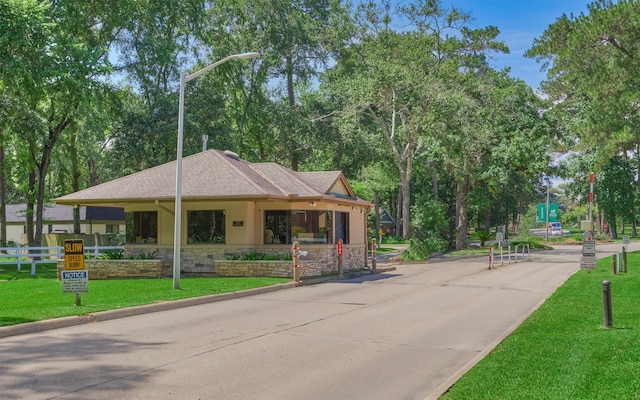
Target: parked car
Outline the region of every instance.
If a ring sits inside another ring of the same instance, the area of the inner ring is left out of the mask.
[[[559,222],[550,222],[549,225],[550,232],[552,236],[563,236],[563,232],[561,223]]]

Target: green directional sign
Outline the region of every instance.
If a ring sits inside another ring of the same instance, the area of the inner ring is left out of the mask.
[[[547,221],[546,210],[546,203],[538,203],[537,212],[537,222],[543,222],[543,223]],[[558,222],[558,203],[550,203],[549,211],[548,222]]]

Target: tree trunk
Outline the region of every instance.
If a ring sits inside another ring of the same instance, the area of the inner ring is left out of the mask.
[[[468,176],[465,176],[463,181],[457,183],[456,196],[457,221],[456,228],[456,249],[459,250],[467,247],[467,233],[468,229],[467,208],[467,198],[469,191],[470,182]]]
[[[32,194],[35,190],[36,176],[36,172],[33,168],[29,173],[28,180],[26,212],[25,217],[25,223],[26,225],[25,230],[27,242],[29,246],[34,246],[34,199]]]
[[[609,218],[609,222],[610,238],[614,240],[618,238],[616,223],[616,219],[618,218],[613,217],[611,218]]]
[[[379,234],[381,228],[380,213],[380,203],[379,196],[377,191],[374,191],[374,195],[375,217],[375,235],[377,239],[381,241],[381,238]]]
[[[401,180],[402,200],[402,236],[405,240],[409,239],[411,231],[410,228],[410,184],[408,176],[403,176]],[[409,177],[411,175],[408,173]]]
[[[6,167],[5,156],[4,141],[0,145],[0,243],[3,247],[8,245],[7,242],[7,226],[6,203]]]
[[[485,231],[490,232],[491,228],[491,219],[492,217],[491,210],[489,209],[485,211],[484,216],[484,227]]]
[[[37,196],[36,218],[35,231],[33,239],[37,246],[41,246],[43,229],[43,219],[45,194],[46,180],[46,176],[50,163],[53,150],[58,139],[71,120],[71,114],[67,112],[55,126],[50,126],[48,130],[48,135],[46,140],[42,149],[42,155],[40,160],[35,160],[38,169]],[[77,104],[74,110],[77,110]]]
[[[73,192],[78,192],[80,189],[80,174],[78,162],[77,148],[76,144],[77,144],[78,135],[76,130],[71,139],[70,145],[70,149],[72,184],[72,188]],[[81,234],[80,215],[80,207],[73,207],[73,234]]]
[[[287,55],[285,60],[286,64],[287,93],[288,101],[289,106],[293,109],[295,108],[295,96],[293,78],[293,63],[291,55]],[[289,140],[292,144],[290,151],[290,159],[291,169],[298,172],[299,166],[299,156],[298,151],[296,147],[294,138],[295,132],[290,132],[291,136]]]
[[[438,175],[435,168],[435,165],[433,166],[432,181],[433,195],[434,201],[438,201],[439,199],[439,186]]]
[[[402,187],[398,187],[398,198],[396,204],[396,230],[395,235],[399,237],[402,236],[402,204],[403,200],[402,196],[403,190],[402,192]]]

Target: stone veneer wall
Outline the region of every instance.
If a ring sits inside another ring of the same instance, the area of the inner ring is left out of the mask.
[[[94,280],[117,278],[123,279],[126,278],[160,278],[172,276],[172,264],[170,260],[161,260],[156,259],[152,260],[85,260],[85,267],[88,271],[89,279]],[[61,276],[61,272],[65,266],[64,260],[58,260],[57,265],[58,280]]]
[[[273,254],[283,254],[291,252],[291,246],[258,246],[253,248],[241,247],[231,247],[220,245],[211,246],[193,246],[183,247],[180,252],[181,259],[180,268],[185,275],[200,275],[219,274],[217,266],[226,261],[225,256],[229,254],[240,254],[253,251],[260,253]],[[324,274],[338,272],[338,253],[335,246],[328,247],[324,245],[301,245],[300,250],[308,252],[306,256],[300,258],[300,276],[318,276]],[[343,269],[346,271],[364,268],[365,252],[364,246],[356,246],[344,245],[342,256]],[[139,249],[128,249],[127,254],[137,254],[142,250],[146,252],[155,252],[158,258],[173,260],[173,247],[162,248],[154,247]],[[225,264],[224,268],[225,274],[230,269]],[[294,261],[280,261],[292,265]]]
[[[290,246],[261,246],[254,248],[239,247],[233,248],[218,245],[214,246],[190,246],[181,248],[181,273],[194,276],[202,275],[229,276],[259,276],[292,277],[292,261],[242,260],[226,260],[225,255],[252,251],[270,254],[283,254],[291,251]],[[126,248],[126,253],[131,255],[156,253],[157,260],[85,260],[90,279],[163,277],[172,275],[173,251],[171,247],[142,246]],[[338,258],[336,248],[319,245],[302,245],[299,250],[306,251],[308,255],[300,257],[299,273],[301,277],[319,276],[325,274],[338,273]],[[343,272],[364,268],[365,250],[363,246],[352,247],[345,244],[343,251]],[[65,267],[63,262],[58,261],[58,271]]]

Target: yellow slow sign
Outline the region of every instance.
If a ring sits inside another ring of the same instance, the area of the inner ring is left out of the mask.
[[[82,239],[72,239],[64,241],[65,267],[66,270],[85,270],[84,257],[84,244]]]

